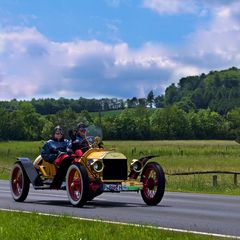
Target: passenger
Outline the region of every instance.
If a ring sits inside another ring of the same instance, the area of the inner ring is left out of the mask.
[[[79,156],[82,156],[84,152],[86,152],[89,148],[89,144],[86,137],[87,132],[86,127],[87,126],[83,123],[79,123],[74,133],[71,132],[70,136],[72,140],[69,146],[70,150],[71,148],[75,154]]]
[[[69,144],[69,141],[66,139],[64,139],[64,133],[61,127],[60,126],[56,126],[53,131],[52,138],[46,142],[42,148],[40,153],[43,159],[48,162],[50,163],[54,163],[56,165],[60,165],[63,160],[68,156],[66,155],[69,150],[68,148]]]

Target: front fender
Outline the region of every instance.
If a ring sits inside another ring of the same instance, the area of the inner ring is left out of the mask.
[[[159,157],[157,156],[152,155],[148,156],[145,156],[137,160],[140,162],[141,162],[143,169],[144,167],[149,160],[155,157]],[[135,179],[139,176],[140,172],[136,172],[133,170],[131,170],[130,174],[127,176],[130,177],[128,178]]]

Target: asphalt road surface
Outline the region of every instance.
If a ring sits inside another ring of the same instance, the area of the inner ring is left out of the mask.
[[[67,196],[66,191],[57,191],[53,190],[37,191],[31,188],[27,199],[21,203],[17,203],[12,199],[9,187],[9,182],[0,180],[0,208],[5,209],[13,209],[46,213],[59,214],[66,214],[76,216],[83,218],[90,218],[130,223],[146,224],[149,225],[203,232],[221,234],[227,235],[240,236],[240,196],[233,196],[211,195],[202,194],[174,193],[166,192],[163,199],[159,205],[154,207],[145,205],[141,197],[141,193],[104,193],[92,201],[87,203],[83,208],[77,208],[72,206],[69,202]]]

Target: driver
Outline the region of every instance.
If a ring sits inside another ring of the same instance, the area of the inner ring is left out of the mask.
[[[75,133],[71,137],[72,139],[68,148],[73,150],[73,151],[76,155],[81,156],[89,149],[89,144],[86,137],[87,130],[86,129],[86,125],[83,123],[79,123],[77,126]]]
[[[66,156],[66,154],[68,150],[69,141],[66,139],[64,139],[64,134],[63,130],[60,126],[56,126],[53,131],[52,136],[52,138],[46,142],[42,148],[40,153],[43,159],[48,162],[50,163],[54,163],[56,165],[60,165]]]

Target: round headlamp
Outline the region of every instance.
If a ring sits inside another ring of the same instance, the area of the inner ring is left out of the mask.
[[[135,159],[133,159],[131,165],[130,166],[131,170],[135,171],[136,172],[140,172],[142,169],[142,164],[139,160]]]
[[[103,162],[101,160],[95,159],[94,161],[94,158],[90,165],[93,171],[94,170],[96,172],[102,172],[104,167]]]

